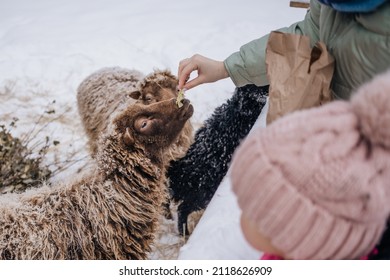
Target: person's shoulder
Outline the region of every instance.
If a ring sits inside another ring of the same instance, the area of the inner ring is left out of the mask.
[[[322,6],[318,0],[310,0],[309,12],[310,11],[311,13],[318,14],[318,16],[321,10]]]
[[[356,21],[362,25],[366,29],[375,33],[387,36],[390,35],[390,1],[388,1],[379,7],[376,11],[368,13],[360,13],[356,15]]]

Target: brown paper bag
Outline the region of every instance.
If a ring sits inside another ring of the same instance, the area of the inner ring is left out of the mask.
[[[328,52],[325,45],[321,42],[317,43],[312,49],[310,46],[310,39],[306,36],[276,32],[270,34],[266,51],[266,58],[267,76],[270,82],[269,95],[269,108],[267,116],[267,124],[284,115],[297,110],[321,105],[331,100],[332,95],[330,87],[334,69],[334,59]]]

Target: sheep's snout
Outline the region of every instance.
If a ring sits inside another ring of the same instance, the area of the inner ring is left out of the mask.
[[[188,99],[185,99],[182,101],[183,105],[183,106],[179,108],[180,112],[179,118],[185,120],[189,119],[193,114],[194,113],[194,109],[192,105]]]

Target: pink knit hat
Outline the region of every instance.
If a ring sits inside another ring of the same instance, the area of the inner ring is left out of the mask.
[[[335,101],[322,107],[293,113],[276,121],[266,128],[255,130],[245,139],[234,155],[231,171],[232,184],[244,216],[254,222],[261,233],[270,239],[273,245],[291,259],[356,259],[369,253],[378,242],[384,230],[390,211],[390,71],[379,76],[359,89],[350,101]]]

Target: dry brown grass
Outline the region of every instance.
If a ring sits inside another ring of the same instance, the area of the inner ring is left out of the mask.
[[[29,188],[39,186],[44,181],[48,180],[52,173],[50,169],[42,164],[42,160],[46,153],[49,146],[49,141],[47,138],[40,147],[37,147],[37,151],[35,157],[33,150],[27,147],[27,141],[14,137],[11,133],[11,129],[16,126],[16,119],[7,127],[6,125],[0,125],[0,193],[15,192],[22,192]]]

